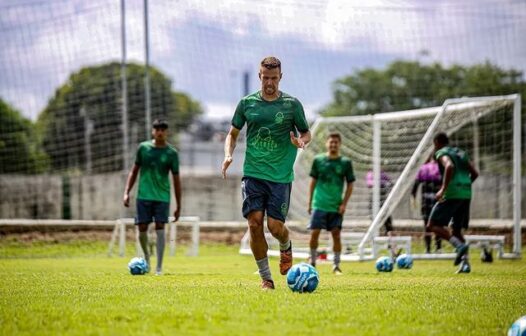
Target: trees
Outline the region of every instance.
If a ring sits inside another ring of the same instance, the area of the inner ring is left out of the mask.
[[[39,173],[45,170],[48,165],[48,159],[46,155],[39,146],[39,142],[33,128],[34,126],[31,121],[25,118],[16,110],[0,99],[0,174],[9,173],[26,173],[28,174]]]
[[[478,96],[499,95],[515,93],[522,93],[523,100],[526,95],[526,83],[523,78],[523,74],[516,70],[505,70],[489,63],[471,66],[454,65],[450,67],[445,67],[438,63],[428,65],[407,61],[395,61],[382,70],[368,68],[357,71],[353,74],[337,80],[333,85],[333,101],[319,112],[322,116],[362,115],[441,105],[448,98],[467,96]]]
[[[42,133],[43,145],[51,159],[52,167],[59,170],[79,170],[97,172],[117,171],[122,169],[123,133],[121,127],[122,103],[121,92],[120,64],[115,62],[98,66],[86,67],[71,75],[65,84],[58,88],[46,107],[39,117],[38,124]],[[185,94],[171,91],[171,80],[153,66],[150,70],[151,114],[152,120],[161,117],[167,119],[172,130],[172,135],[202,113],[200,105]],[[144,67],[136,64],[127,64],[129,147],[131,151],[138,143],[146,139],[147,135],[145,122]]]

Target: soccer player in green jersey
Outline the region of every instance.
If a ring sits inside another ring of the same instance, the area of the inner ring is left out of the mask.
[[[435,152],[434,156],[438,163],[442,177],[442,184],[436,195],[437,202],[434,206],[431,212],[428,224],[429,229],[441,238],[449,241],[456,249],[456,257],[453,265],[461,264],[457,273],[469,273],[471,269],[468,258],[468,251],[469,247],[465,242],[461,229],[468,229],[470,204],[472,194],[471,185],[479,175],[470,160],[466,152],[458,148],[449,146],[449,139],[445,133],[438,133],[434,138],[434,146]],[[452,219],[452,234],[446,229]]]
[[[342,274],[340,267],[340,255],[342,250],[340,232],[341,232],[343,216],[345,212],[347,204],[351,196],[355,179],[352,165],[352,161],[348,158],[340,155],[340,148],[342,140],[340,133],[330,133],[326,141],[326,153],[317,155],[313,161],[310,173],[311,179],[309,187],[308,213],[312,215],[309,227],[311,231],[310,246],[310,261],[312,266],[316,265],[318,241],[321,230],[324,229],[331,232],[333,243],[333,250],[334,254],[333,265],[333,273],[338,275]],[[345,181],[347,185],[343,199],[342,197]]]
[[[149,270],[150,264],[150,255],[148,247],[148,227],[151,222],[155,222],[157,255],[156,275],[162,275],[162,266],[165,243],[165,235],[164,226],[168,221],[170,201],[170,192],[169,171],[172,175],[176,204],[176,209],[174,213],[175,221],[179,219],[181,208],[181,185],[179,173],[179,163],[177,151],[167,142],[168,130],[168,125],[166,121],[156,119],[153,124],[152,132],[153,140],[143,142],[139,145],[136,155],[135,163],[128,176],[123,199],[124,206],[128,207],[130,199],[129,194],[135,183],[137,176],[140,170],[139,187],[136,204],[137,209],[136,224],[139,228],[139,240],[145,256]]]
[[[262,281],[262,289],[274,289],[274,284],[270,270],[267,254],[268,247],[264,234],[264,216],[267,215],[267,226],[270,232],[280,242],[280,274],[285,275],[292,265],[292,247],[285,221],[289,206],[294,163],[298,148],[302,148],[310,142],[311,136],[301,103],[295,98],[279,90],[279,84],[282,77],[281,62],[276,57],[266,57],[261,61],[259,75],[261,86],[260,90],[241,99],[232,118],[231,127],[225,141],[225,156],[222,166],[222,176],[226,179],[226,172],[232,161],[232,156],[240,130],[247,124],[246,149],[242,183],[243,204],[242,209],[243,215],[248,221],[250,236],[250,244]]]

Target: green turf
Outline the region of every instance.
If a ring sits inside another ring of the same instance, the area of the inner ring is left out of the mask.
[[[7,335],[39,334],[96,335],[102,334],[121,335],[137,334],[152,335],[282,335],[504,335],[513,321],[526,313],[526,261],[499,261],[484,265],[473,256],[473,272],[468,275],[455,275],[451,261],[416,261],[412,270],[395,270],[391,273],[377,274],[372,262],[342,264],[343,276],[332,276],[329,264],[319,265],[320,286],[313,294],[294,294],[286,286],[284,278],[278,274],[276,258],[270,261],[277,286],[275,291],[261,292],[255,265],[251,257],[237,255],[237,247],[216,245],[202,247],[200,258],[185,257],[183,253],[165,259],[165,276],[130,276],[125,265],[133,252],[129,245],[127,258],[106,258],[105,243],[74,242],[66,244],[29,244],[0,241],[0,334]]]

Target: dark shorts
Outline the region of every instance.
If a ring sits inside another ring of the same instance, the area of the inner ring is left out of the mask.
[[[167,202],[156,201],[142,200],[138,199],[136,203],[137,213],[135,220],[135,224],[148,224],[153,222],[158,223],[167,223],[168,221],[169,208],[170,204]]]
[[[249,213],[253,211],[263,211],[268,216],[281,221],[284,222],[287,215],[290,201],[291,183],[277,183],[251,177],[243,177],[241,186],[243,199],[242,212],[244,217],[248,218]]]
[[[470,210],[470,199],[449,199],[442,202],[437,202],[433,208],[431,212],[429,220],[434,224],[442,226],[448,226],[451,220],[453,220],[452,227],[458,229],[467,229],[469,224]]]
[[[336,228],[340,230],[342,229],[342,216],[337,212],[328,212],[321,210],[313,210],[310,222],[309,229],[313,230],[320,229],[324,229],[328,231],[331,231]]]

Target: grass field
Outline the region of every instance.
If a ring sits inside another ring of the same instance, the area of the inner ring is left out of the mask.
[[[526,313],[526,261],[497,261],[492,264],[483,264],[472,254],[473,270],[471,274],[455,275],[451,261],[416,261],[412,270],[395,270],[391,273],[377,273],[372,262],[342,264],[344,275],[336,277],[330,273],[330,264],[319,265],[320,285],[313,294],[296,294],[291,292],[278,272],[276,259],[270,260],[277,287],[276,291],[264,292],[259,288],[259,277],[253,273],[257,269],[251,257],[237,255],[237,246],[212,245],[202,247],[198,258],[185,257],[182,252],[174,257],[165,257],[165,275],[130,276],[126,266],[132,251],[131,245],[127,250],[130,254],[125,258],[105,256],[106,242],[33,243],[6,242],[0,239],[0,335],[66,334],[71,335],[127,335],[131,334],[158,335],[369,335],[504,335],[513,321]]]

